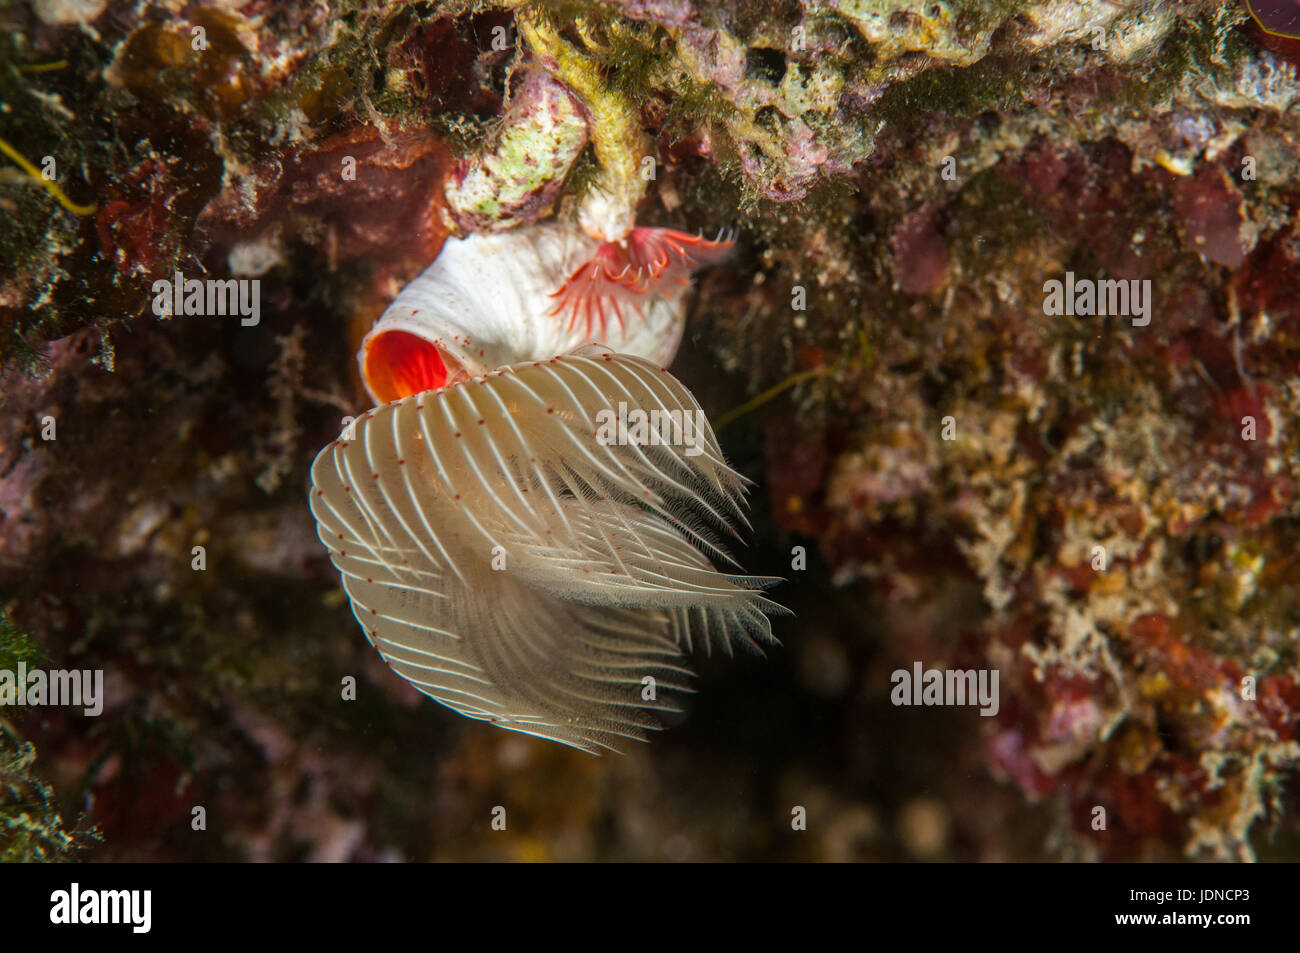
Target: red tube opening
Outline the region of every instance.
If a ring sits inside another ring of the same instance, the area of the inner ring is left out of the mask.
[[[374,336],[365,344],[364,371],[367,385],[378,400],[385,403],[445,385],[448,377],[446,365],[437,347],[419,336],[400,330],[391,330]]]

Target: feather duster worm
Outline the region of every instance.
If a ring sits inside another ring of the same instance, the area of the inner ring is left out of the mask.
[[[658,726],[654,711],[673,711],[672,693],[689,690],[682,652],[772,643],[768,614],[781,609],[760,592],[775,579],[742,575],[721,540],[744,524],[743,478],[728,467],[697,401],[664,367],[680,340],[685,289],[692,268],[725,252],[726,245],[664,230],[636,228],[620,243],[602,243],[569,226],[546,225],[449,242],[437,261],[399,295],[364,341],[359,357],[368,390],[380,405],[319,454],[312,467],[311,508],[359,623],[390,666],[419,690],[463,715],[596,753]]]

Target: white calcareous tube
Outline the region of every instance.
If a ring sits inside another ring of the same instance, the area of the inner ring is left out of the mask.
[[[730,241],[710,241],[666,229],[636,228],[620,243],[602,243],[571,224],[549,223],[504,232],[482,233],[448,241],[434,263],[402,290],[364,339],[357,359],[370,396],[380,404],[426,386],[439,386],[463,376],[477,376],[512,363],[555,356],[593,342],[667,366],[677,351],[685,319],[685,299],[692,270],[726,256]]]

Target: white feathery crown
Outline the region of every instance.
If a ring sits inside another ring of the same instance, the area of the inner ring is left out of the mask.
[[[681,652],[697,647],[725,650],[774,642],[766,613],[782,610],[760,592],[775,580],[716,569],[713,562],[732,563],[720,536],[744,521],[744,478],[728,467],[706,423],[693,456],[673,444],[608,443],[597,439],[597,412],[618,404],[699,413],[698,404],[680,382],[651,362],[594,345],[547,361],[518,364],[448,387],[407,397],[371,411],[355,424],[355,438],[325,447],[312,466],[311,509],[361,625],[390,666],[423,693],[467,716],[597,753],[659,726],[651,711],[672,711],[671,692],[689,690]],[[647,677],[654,679],[653,701],[643,693]]]

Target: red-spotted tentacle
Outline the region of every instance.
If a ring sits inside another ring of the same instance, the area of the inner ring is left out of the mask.
[[[630,259],[643,277],[646,293],[665,295],[675,290],[674,286],[685,286],[689,284],[690,275],[699,268],[719,262],[728,255],[733,244],[731,237],[720,234],[716,240],[710,241],[698,235],[691,235],[671,229],[651,228],[635,228],[627,240]]]
[[[671,229],[636,227],[623,241],[603,243],[591,258],[579,266],[551,296],[558,302],[549,314],[567,318],[569,331],[583,321],[587,334],[591,334],[594,322],[599,324],[600,340],[604,340],[608,327],[607,310],[617,319],[621,330],[626,330],[624,306],[644,318],[643,304],[652,295],[667,297],[679,288],[689,285],[690,276],[696,269],[722,260],[733,246],[732,236],[721,234],[713,241]]]

